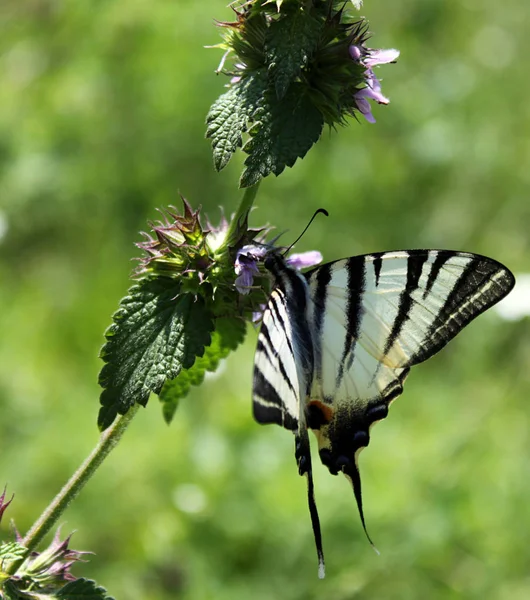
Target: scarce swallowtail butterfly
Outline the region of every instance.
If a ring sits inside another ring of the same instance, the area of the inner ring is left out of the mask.
[[[273,277],[273,286],[263,317],[256,350],[253,383],[253,412],[258,423],[275,423],[294,432],[296,457],[299,473],[307,478],[309,507],[319,562],[319,577],[324,578],[324,560],[319,519],[315,502],[308,428],[316,434],[321,462],[335,475],[342,471],[352,485],[362,524],[368,538],[363,512],[358,459],[360,451],[369,444],[371,426],[387,416],[390,403],[403,392],[403,384],[411,367],[424,361],[439,351],[472,320],[507,295],[516,282],[511,272],[495,260],[474,254],[442,250],[407,250],[363,255],[327,263],[303,274],[290,266],[277,250],[265,255],[264,265]]]

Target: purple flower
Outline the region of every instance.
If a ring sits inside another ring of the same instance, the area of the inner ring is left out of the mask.
[[[322,262],[322,254],[318,251],[308,251],[303,253],[292,254],[286,261],[288,265],[299,270],[305,268],[309,267],[314,266]]]
[[[358,109],[368,122],[375,123],[376,121],[372,113],[368,99],[373,100],[381,104],[389,104],[389,99],[382,94],[380,82],[373,71],[372,67],[393,62],[399,57],[399,51],[395,49],[377,50],[370,49],[357,45],[350,45],[349,52],[352,60],[366,67],[365,76],[365,81],[366,87],[356,92],[354,96]]]
[[[240,294],[245,295],[249,293],[253,282],[254,276],[260,273],[258,265],[259,261],[263,260],[267,253],[272,250],[266,246],[246,245],[237,252],[235,264],[235,271],[238,276],[235,282],[236,287]],[[319,264],[322,260],[322,256],[320,252],[316,251],[307,251],[309,252],[294,254],[286,259],[286,264],[297,269],[301,269]]]
[[[258,261],[264,257],[268,250],[266,246],[246,245],[237,252],[235,264],[235,271],[238,276],[235,281],[236,287],[240,294],[244,295],[248,294],[253,283],[254,275],[259,273]]]
[[[396,61],[399,56],[400,52],[395,49],[385,49],[373,50],[369,49],[367,52],[366,58],[364,58],[362,62],[366,67],[371,68],[378,65],[391,63]]]

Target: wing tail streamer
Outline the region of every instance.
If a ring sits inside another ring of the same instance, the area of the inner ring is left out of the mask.
[[[296,449],[295,454],[297,461],[300,475],[305,475],[307,480],[307,486],[308,504],[314,536],[318,559],[318,575],[319,579],[325,578],[325,565],[322,541],[320,522],[314,494],[314,485],[313,481],[309,439],[307,429],[298,432],[295,439],[295,445]]]
[[[359,470],[356,461],[350,461],[344,457],[344,461],[340,468],[352,486],[358,509],[361,522],[366,536],[370,544],[378,556],[380,553],[373,542],[367,530],[363,509],[361,481]]]

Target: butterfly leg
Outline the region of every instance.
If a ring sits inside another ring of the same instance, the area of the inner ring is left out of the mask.
[[[305,475],[307,479],[308,502],[319,564],[318,575],[321,580],[325,577],[325,567],[320,524],[319,518],[314,495],[314,487],[312,473],[312,466],[308,433],[307,428],[299,430],[295,435],[295,458],[296,458],[300,475]]]

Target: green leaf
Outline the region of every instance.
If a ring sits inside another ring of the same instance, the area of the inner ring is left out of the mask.
[[[284,97],[290,85],[299,75],[303,67],[307,65],[318,43],[321,24],[298,6],[295,6],[295,10],[279,20],[272,21],[269,28],[266,44],[266,52],[269,74],[274,85],[278,99]]]
[[[115,600],[110,596],[108,595],[106,590],[94,581],[88,579],[80,578],[67,584],[54,595],[55,598],[66,600]]]
[[[0,544],[0,562],[18,560],[16,559],[22,558],[26,555],[27,549],[22,545],[16,542],[4,542]]]
[[[205,347],[211,344],[210,333],[213,329],[213,322],[202,298],[188,293],[179,294],[179,285],[171,278],[160,277],[143,280],[129,290],[129,295],[121,301],[120,307],[113,317],[114,322],[105,333],[107,341],[99,354],[106,364],[100,372],[99,383],[104,389],[100,397],[101,407],[98,420],[101,431],[111,424],[118,413],[123,415],[135,403],[146,405],[150,392],[159,393],[166,379],[173,379],[184,369],[190,369],[197,356],[202,356]]]
[[[232,155],[242,144],[242,134],[247,130],[249,122],[266,87],[267,83],[266,77],[263,72],[258,71],[243,78],[240,82],[233,84],[227,92],[222,95],[213,103],[207,116],[207,126],[206,137],[212,140],[214,164],[217,171],[222,170],[228,163]]]
[[[216,328],[211,337],[212,341],[210,346],[206,348],[202,357],[198,358],[190,369],[182,370],[178,377],[165,383],[159,396],[162,403],[163,416],[167,423],[171,422],[178,407],[180,399],[186,396],[191,386],[201,384],[206,372],[212,372],[216,370],[221,360],[243,342],[246,330],[245,322],[239,318],[226,317],[216,319]]]
[[[312,103],[303,85],[298,83],[293,83],[282,100],[278,100],[273,93],[269,92],[255,114],[256,123],[250,132],[251,137],[243,147],[243,151],[249,155],[245,161],[245,169],[241,177],[240,187],[248,187],[253,185],[271,172],[278,176],[286,166],[292,167],[298,158],[303,158],[312,145],[318,140],[322,131],[324,121],[321,113]]]
[[[20,591],[15,582],[11,579],[5,581],[0,589],[0,600],[27,600],[27,595],[25,595]]]

